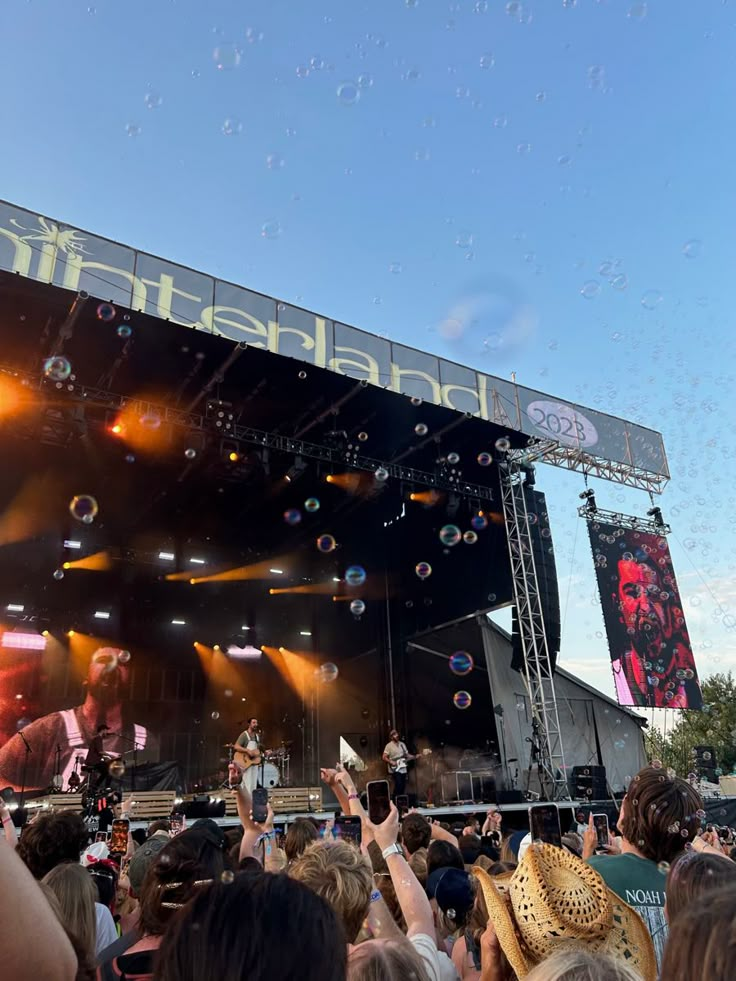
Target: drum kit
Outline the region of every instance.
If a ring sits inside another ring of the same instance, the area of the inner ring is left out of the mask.
[[[285,740],[275,749],[265,753],[263,762],[259,768],[259,781],[264,788],[284,787],[290,785],[290,755],[292,740]]]

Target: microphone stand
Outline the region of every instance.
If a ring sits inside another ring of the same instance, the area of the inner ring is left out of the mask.
[[[136,788],[136,780],[138,760],[138,752],[140,748],[134,738],[132,739],[120,732],[115,732],[111,730],[107,730],[107,735],[112,735],[132,745],[133,747],[133,763],[131,771],[131,792],[135,792]]]
[[[21,729],[19,733],[24,744],[25,754],[22,772],[22,776],[19,808],[24,809],[27,775],[27,769],[29,760],[29,756],[32,752],[32,749]]]

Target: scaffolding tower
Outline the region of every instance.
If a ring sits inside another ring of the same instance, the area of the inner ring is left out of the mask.
[[[501,489],[523,661],[522,674],[530,703],[532,723],[530,772],[536,762],[543,795],[549,800],[567,800],[569,795],[553,673],[545,627],[525,493],[525,473],[530,470],[529,455],[523,451],[507,450],[500,461]]]

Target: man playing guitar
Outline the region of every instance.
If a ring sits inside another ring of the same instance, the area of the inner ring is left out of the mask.
[[[394,797],[405,794],[407,779],[407,761],[413,760],[417,757],[409,753],[397,730],[393,729],[390,733],[390,741],[386,744],[382,756],[388,767],[388,771],[393,780]]]
[[[243,787],[251,792],[258,784],[258,768],[262,761],[258,719],[254,717],[248,720],[248,726],[238,737],[235,744],[230,747],[235,751],[233,758],[245,771],[243,777]]]

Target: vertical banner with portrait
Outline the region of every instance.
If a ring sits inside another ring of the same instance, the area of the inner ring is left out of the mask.
[[[702,709],[702,696],[671,556],[666,538],[657,534],[618,527],[590,517],[588,526],[619,705]]]

